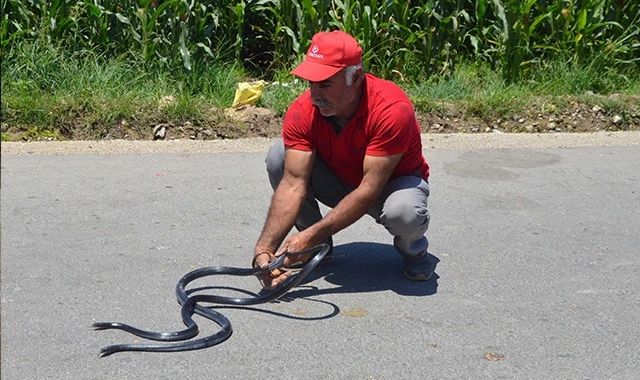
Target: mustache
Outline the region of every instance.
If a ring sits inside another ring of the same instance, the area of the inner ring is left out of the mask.
[[[319,107],[323,107],[332,106],[332,105],[329,101],[325,100],[317,100],[312,102],[313,105]]]

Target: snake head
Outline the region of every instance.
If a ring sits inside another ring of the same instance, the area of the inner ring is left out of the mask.
[[[120,327],[120,324],[115,322],[97,322],[92,324],[92,327],[96,330],[116,329]]]

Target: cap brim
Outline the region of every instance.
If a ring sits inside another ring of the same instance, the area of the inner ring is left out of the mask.
[[[311,61],[305,60],[293,70],[290,74],[294,75],[312,82],[320,82],[325,80],[329,78],[339,72],[343,67],[338,67],[325,65],[321,64]]]

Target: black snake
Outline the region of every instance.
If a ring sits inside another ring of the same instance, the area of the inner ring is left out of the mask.
[[[198,303],[208,303],[243,306],[267,303],[278,299],[303,280],[320,262],[329,250],[330,246],[324,243],[309,249],[295,252],[287,252],[271,263],[267,269],[255,268],[244,268],[220,266],[207,267],[194,270],[188,273],[179,280],[176,286],[177,299],[181,307],[181,315],[183,323],[188,327],[184,330],[173,332],[156,332],[139,329],[123,323],[115,322],[98,322],[93,324],[94,330],[119,329],[149,340],[159,341],[164,343],[132,344],[121,344],[104,347],[100,351],[100,357],[105,357],[117,352],[130,351],[163,352],[175,352],[202,349],[216,345],[226,340],[232,333],[231,323],[224,315],[208,307],[202,306]],[[309,254],[315,253],[312,259],[308,261],[300,271],[286,279],[284,283],[269,292],[251,298],[237,298],[203,294],[199,295],[189,296],[186,289],[187,285],[198,278],[213,275],[254,276],[264,271],[269,271],[283,266],[285,258],[289,255]],[[198,326],[192,317],[194,313],[211,320],[220,326],[220,330],[215,334],[199,339],[189,340],[199,334]]]

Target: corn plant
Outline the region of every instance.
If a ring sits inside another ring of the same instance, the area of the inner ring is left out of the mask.
[[[638,70],[640,63],[640,2],[627,0],[301,0],[116,0],[2,0],[2,18],[0,22],[0,45],[3,55],[22,44],[37,41],[61,47],[74,54],[86,49],[106,58],[125,57],[146,66],[161,65],[172,70],[190,71],[194,60],[204,64],[211,61],[241,62],[262,76],[287,70],[301,60],[316,32],[338,29],[351,33],[361,44],[365,53],[364,58],[367,69],[385,77],[419,79],[454,72],[457,62],[481,60],[500,71],[507,81],[516,81],[540,65],[559,57],[576,64],[596,64],[612,69]]]

